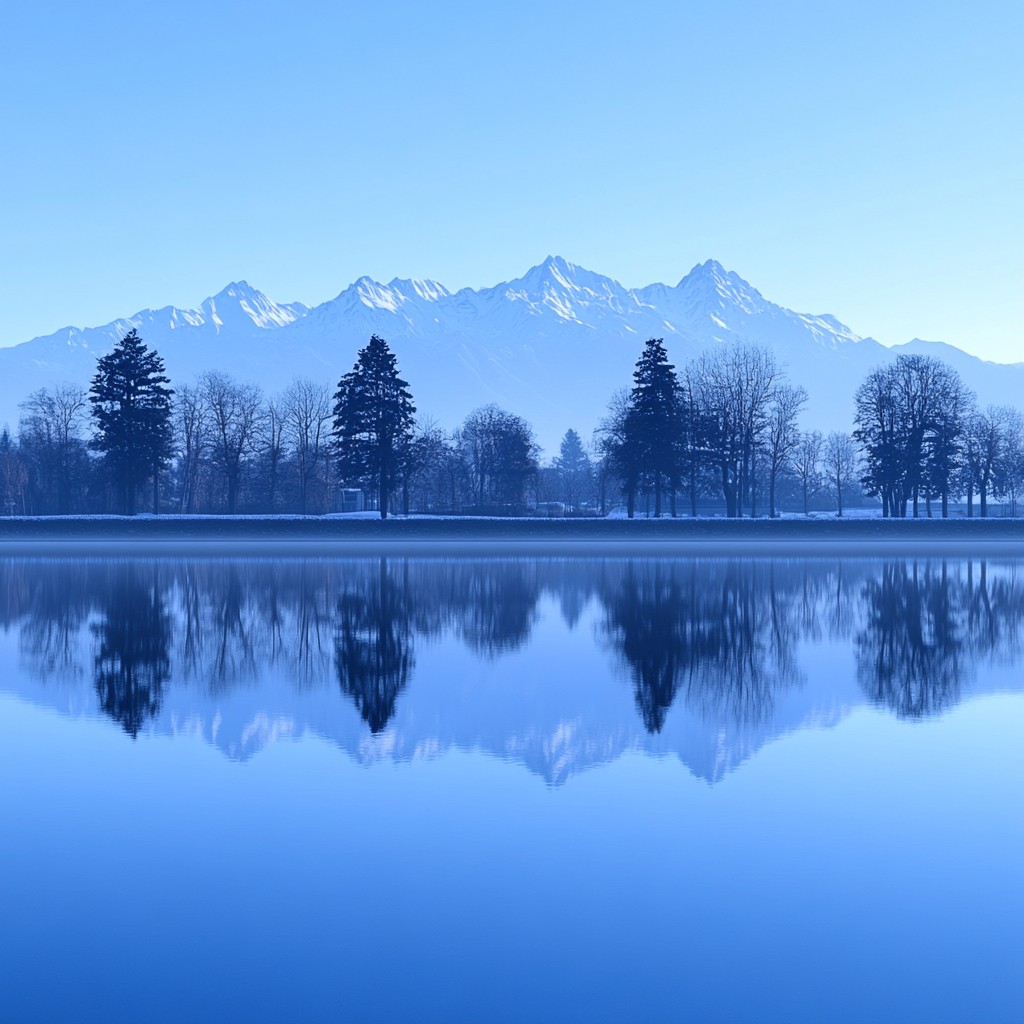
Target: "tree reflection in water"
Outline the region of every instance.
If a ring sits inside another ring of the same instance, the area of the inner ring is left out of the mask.
[[[630,667],[638,707],[648,732],[660,732],[667,712],[675,699],[679,682],[700,639],[689,632],[686,617],[687,606],[677,574],[658,565],[639,567],[631,563],[620,585],[602,597],[607,611],[605,628],[612,641]]]
[[[399,557],[353,559],[124,561],[7,559],[0,562],[4,586],[0,626],[18,631],[20,655],[37,679],[68,682],[92,677],[101,708],[134,736],[159,710],[168,685],[192,685],[213,696],[256,685],[270,672],[299,689],[338,687],[374,733],[386,728],[413,676],[419,641],[451,637],[488,660],[505,656],[528,642],[539,619],[541,597],[550,597],[568,630],[576,628],[596,600],[597,629],[626,670],[641,720],[651,734],[663,732],[670,709],[678,704],[711,724],[755,725],[773,720],[781,697],[804,684],[801,645],[849,644],[855,653],[858,685],[870,699],[908,718],[936,714],[957,700],[979,661],[1015,663],[1021,656],[1024,591],[1014,563],[924,560],[717,559],[423,559]]]
[[[796,602],[792,598],[798,584],[798,575],[777,571],[773,563],[703,562],[672,563],[630,562],[619,578],[611,577],[600,596],[606,610],[603,631],[626,663],[633,681],[636,703],[648,731],[654,733],[662,730],[666,714],[682,689],[687,704],[706,717],[726,717],[736,721],[758,721],[770,717],[778,690],[797,684],[802,679],[794,658],[794,646],[799,634]]]
[[[376,571],[354,576],[339,599],[335,644],[336,671],[342,692],[351,698],[373,734],[382,731],[394,713],[397,696],[407,685],[414,663],[407,579],[400,583],[393,579],[386,558],[380,558]]]
[[[528,641],[536,620],[536,607],[540,594],[537,562],[519,559],[507,560],[487,562],[453,562],[447,567],[448,584],[443,593],[441,606],[446,610],[448,620],[469,648],[490,658],[518,648]]]
[[[956,563],[952,571],[948,561],[891,560],[884,563],[878,572],[863,584],[863,626],[855,637],[858,677],[863,690],[872,701],[887,707],[901,717],[922,718],[940,713],[960,699],[962,685],[972,678],[980,660],[1004,658],[1019,651],[1021,625],[1024,620],[1024,589],[1017,583],[1015,569],[990,584],[987,562],[981,562],[976,576],[973,562]]]
[[[874,702],[887,705],[899,715],[918,718],[937,712],[957,699],[962,671],[963,621],[959,589],[950,587],[945,562],[937,572],[930,564],[923,567],[918,563],[886,562],[879,575],[865,584],[866,623],[856,638],[858,676],[865,691]]]
[[[134,738],[146,721],[159,713],[165,685],[171,677],[169,649],[172,631],[161,588],[158,571],[148,572],[137,563],[115,563],[109,573],[109,583],[101,593],[99,606],[100,620],[91,627],[98,643],[94,663],[95,676],[94,683],[101,709]]]
[[[43,572],[25,562],[12,560],[3,564],[3,626],[5,630],[18,623],[21,651],[40,681],[57,680],[67,682],[78,680],[89,673],[84,662],[80,634],[91,610],[92,578],[97,572],[93,564],[77,562],[51,562]]]

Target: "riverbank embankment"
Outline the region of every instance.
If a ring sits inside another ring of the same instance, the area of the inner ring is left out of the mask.
[[[12,554],[38,548],[99,553],[108,548],[145,549],[154,546],[194,547],[206,554],[292,550],[296,553],[348,553],[361,550],[412,548],[419,552],[442,551],[452,547],[530,549],[549,554],[585,552],[590,547],[652,553],[670,551],[685,554],[720,548],[730,553],[749,551],[777,554],[835,551],[847,554],[900,554],[926,550],[961,555],[998,549],[1009,555],[1024,555],[1024,520],[1018,519],[778,519],[679,519],[639,520],[611,519],[524,519],[397,517],[382,521],[374,518],[279,516],[275,517],[217,516],[92,516],[84,517],[13,517],[0,520],[0,547]]]

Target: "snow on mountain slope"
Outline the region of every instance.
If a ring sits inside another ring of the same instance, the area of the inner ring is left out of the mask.
[[[697,266],[674,287],[658,283],[634,289],[557,257],[549,257],[521,277],[479,290],[464,288],[453,293],[433,280],[393,280],[386,285],[363,276],[331,300],[311,309],[299,304],[277,304],[244,282],[232,284],[191,311],[167,307],[87,330],[69,328],[0,352],[0,421],[16,424],[18,403],[39,387],[72,381],[88,386],[96,361],[132,326],[163,356],[173,382],[188,382],[205,370],[222,369],[276,394],[296,375],[336,383],[374,332],[390,341],[422,416],[453,428],[475,407],[494,401],[531,421],[545,450],[552,452],[569,426],[587,436],[600,420],[611,393],[630,384],[635,361],[647,337],[664,337],[670,357],[680,366],[710,347],[737,341],[766,344],[810,396],[804,423],[822,430],[851,429],[853,390],[869,371],[901,351],[928,352],[952,362],[984,403],[1013,403],[1023,388],[1024,364],[1006,367],[984,362],[949,346],[917,341],[893,350],[859,336],[832,316],[795,313],[769,301],[743,279],[711,259]]]
[[[243,281],[230,284],[219,293],[206,299],[198,308],[184,310],[170,306],[157,310],[145,310],[100,327],[84,329],[69,327],[12,348],[0,349],[0,361],[6,379],[0,383],[0,413],[7,422],[16,423],[16,404],[39,387],[67,381],[88,385],[98,358],[108,352],[119,338],[135,327],[150,347],[158,349],[172,373],[176,362],[192,374],[191,363],[203,359],[203,351],[215,354],[258,339],[260,335],[284,326],[306,315],[309,308],[300,303],[279,305]]]
[[[218,294],[204,301],[200,307],[205,323],[211,325],[216,333],[235,327],[241,330],[249,330],[253,328],[268,329],[284,326],[295,321],[308,313],[308,307],[300,303],[280,305],[267,298],[263,293],[253,288],[244,281],[230,284]]]

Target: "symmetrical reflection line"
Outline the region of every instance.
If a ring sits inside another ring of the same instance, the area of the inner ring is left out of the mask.
[[[530,645],[545,608],[557,608],[566,638],[585,623],[609,670],[632,685],[634,712],[649,736],[660,735],[674,707],[715,728],[772,730],[781,700],[810,686],[805,652],[824,645],[851,652],[860,699],[907,718],[923,718],[946,710],[974,687],[984,666],[1011,666],[1021,661],[1024,585],[1014,561],[942,559],[593,559],[364,557],[355,559],[223,560],[7,558],[0,563],[4,584],[3,629],[17,634],[21,669],[28,672],[30,698],[47,704],[47,693],[91,686],[95,708],[133,737],[162,716],[168,693],[183,688],[212,701],[274,685],[330,694],[356,712],[370,738],[386,731],[406,693],[415,689],[419,650],[439,642],[457,645],[482,671]],[[571,667],[554,658],[544,687],[557,687]],[[412,743],[430,744],[427,724]],[[612,742],[590,737],[595,748]]]

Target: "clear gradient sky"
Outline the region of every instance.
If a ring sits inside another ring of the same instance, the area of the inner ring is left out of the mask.
[[[800,311],[833,313],[859,333],[893,344],[916,336],[953,343],[990,359],[1024,361],[1024,4],[1012,3],[641,2],[340,4],[289,2],[58,3],[15,0],[0,31],[0,345],[14,344],[69,324],[97,325],[147,306],[194,306],[232,280],[244,278],[279,301],[324,302],[361,275],[435,278],[450,287],[494,285],[554,253],[631,285],[678,281],[696,262],[715,257],[773,300]]]

